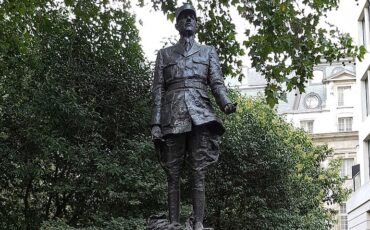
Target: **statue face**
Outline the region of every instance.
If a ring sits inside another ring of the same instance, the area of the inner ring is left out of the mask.
[[[183,35],[194,35],[196,31],[196,24],[197,26],[195,15],[190,11],[185,11],[181,13],[178,18],[175,26],[178,31]]]

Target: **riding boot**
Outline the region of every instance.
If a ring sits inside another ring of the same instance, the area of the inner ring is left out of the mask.
[[[194,221],[194,226],[196,230],[201,230],[203,229],[202,222],[203,224],[205,205],[205,182],[204,177],[203,175],[195,174],[193,179],[194,181],[193,189],[192,194],[193,207]]]
[[[175,175],[171,175],[169,176],[168,177],[168,200],[169,214],[169,218],[171,223],[179,223],[180,205],[180,191],[179,176]]]

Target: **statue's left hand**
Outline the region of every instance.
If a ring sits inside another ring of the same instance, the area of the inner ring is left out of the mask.
[[[158,125],[154,125],[151,130],[152,138],[153,141],[161,140],[163,136],[162,134],[161,127]]]
[[[228,103],[230,104],[226,104],[224,108],[224,112],[227,114],[230,114],[235,112],[236,111],[237,103],[231,104],[233,103]]]

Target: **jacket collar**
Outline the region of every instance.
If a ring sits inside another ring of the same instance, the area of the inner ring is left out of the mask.
[[[191,48],[188,52],[186,52],[184,46],[181,41],[183,40],[179,39],[181,40],[175,45],[175,49],[174,51],[185,57],[191,56],[192,55],[196,53],[200,50],[200,46],[197,42],[193,41],[193,44]]]

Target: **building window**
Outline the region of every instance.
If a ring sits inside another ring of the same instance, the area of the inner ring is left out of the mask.
[[[360,189],[361,183],[360,170],[360,166],[359,164],[352,166],[353,187],[354,191],[357,191],[359,187]]]
[[[306,132],[310,133],[313,133],[313,125],[314,121],[312,120],[304,120],[306,121],[301,121],[300,123],[302,130],[303,128]]]
[[[340,207],[340,229],[343,230],[348,230],[348,218],[346,208],[346,204],[341,204]]]
[[[352,131],[352,124],[353,118],[351,117],[342,117],[338,119],[338,131],[341,132],[347,132]]]
[[[365,28],[366,30],[365,21],[365,17],[362,17],[364,18],[360,21],[361,27],[361,28],[359,32],[360,32],[360,45],[366,45],[366,33]]]
[[[366,116],[370,115],[369,114],[370,107],[369,96],[369,84],[368,77],[366,77],[366,79],[364,81],[365,97],[365,106]]]
[[[338,87],[338,106],[348,106],[350,103],[350,99],[351,87],[349,86],[345,86],[341,87]]]
[[[352,177],[352,167],[354,164],[354,159],[352,158],[346,158],[348,159],[344,159],[342,160],[341,173],[341,177],[347,177],[347,179],[353,178]]]
[[[367,141],[367,146],[368,150],[367,148],[368,152],[367,150],[368,154],[368,158],[369,166],[368,164],[369,172],[369,177],[370,175],[370,141]]]

